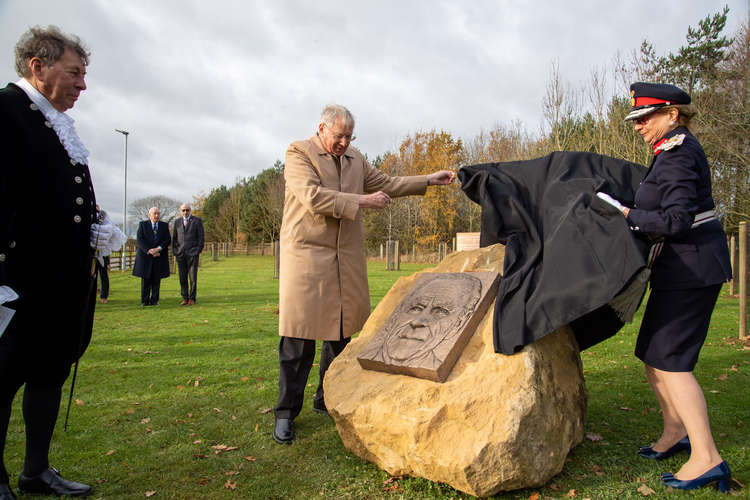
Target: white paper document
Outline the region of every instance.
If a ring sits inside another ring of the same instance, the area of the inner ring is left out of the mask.
[[[0,286],[0,304],[7,302],[13,301],[19,298],[17,294],[13,289],[6,285],[2,285],[4,286]]]
[[[3,334],[15,312],[15,310],[2,306],[0,306],[0,338]]]

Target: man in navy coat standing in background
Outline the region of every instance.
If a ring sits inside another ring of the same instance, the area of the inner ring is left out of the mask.
[[[132,275],[142,277],[141,286],[141,306],[158,305],[159,298],[160,280],[170,276],[168,250],[171,240],[168,224],[160,220],[160,209],[153,206],[149,211],[149,220],[140,221],[137,233],[137,250],[135,263]]]

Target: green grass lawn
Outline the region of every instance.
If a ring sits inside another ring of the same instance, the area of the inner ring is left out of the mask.
[[[304,410],[295,421],[299,439],[291,446],[277,445],[271,438],[274,406],[278,390],[277,280],[273,279],[272,257],[240,256],[213,262],[206,258],[199,274],[198,304],[181,308],[177,276],[162,281],[160,307],[140,307],[140,279],[116,271],[112,273],[110,303],[97,306],[93,341],[81,363],[68,432],[62,429],[67,392],[51,451],[51,461],[66,477],[92,483],[96,498],[469,498],[451,488],[414,477],[388,481],[387,474],[348,452],[342,445],[331,418],[311,412],[312,395],[318,382],[317,363],[310,376]],[[678,469],[685,454],[658,464],[638,458],[635,450],[659,437],[661,420],[639,360],[632,355],[637,329],[631,324],[618,335],[582,354],[589,397],[586,431],[592,437],[573,450],[563,471],[543,488],[505,493],[497,498],[633,498],[642,498],[643,485],[656,491],[652,498],[686,495],[697,498],[720,497],[712,488],[693,493],[667,493],[658,480],[660,472]],[[736,479],[744,485],[750,482],[750,350],[732,340],[737,334],[738,302],[722,293],[696,373],[705,391],[716,440]],[[5,459],[12,481],[22,469],[24,434],[19,393],[14,406]],[[401,272],[385,272],[383,262],[371,262],[369,272],[373,306],[398,278],[429,266],[403,263]],[[734,482],[732,494],[747,496],[747,491]]]

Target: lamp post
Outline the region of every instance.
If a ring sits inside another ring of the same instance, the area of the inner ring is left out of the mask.
[[[116,132],[123,134],[124,138],[124,185],[123,208],[123,233],[127,234],[127,162],[128,138],[129,132],[125,130],[115,129]],[[126,241],[123,245],[121,259],[121,271],[124,272],[126,267],[126,251],[127,237]]]

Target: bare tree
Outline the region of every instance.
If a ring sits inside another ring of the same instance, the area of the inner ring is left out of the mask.
[[[130,220],[135,222],[148,219],[148,213],[151,207],[155,207],[159,208],[161,215],[161,220],[168,222],[172,220],[178,213],[181,202],[162,195],[152,195],[137,199],[130,203],[128,214]]]

